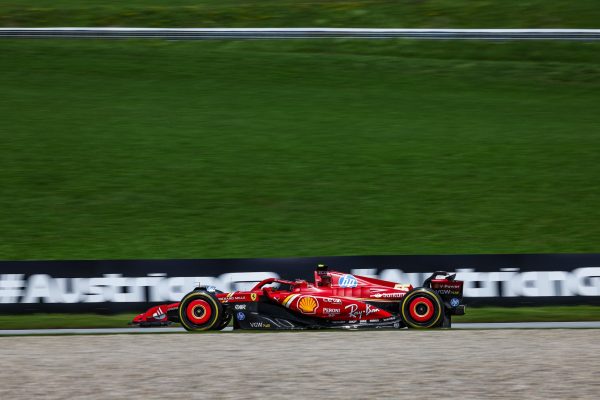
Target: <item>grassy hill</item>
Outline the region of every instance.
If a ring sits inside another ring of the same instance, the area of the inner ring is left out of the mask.
[[[597,158],[600,147],[600,45],[595,43],[493,43],[327,40],[280,42],[55,41],[0,41],[0,86],[3,90],[0,111],[0,259],[165,258],[380,254],[527,252],[596,252],[600,235],[600,165]]]
[[[597,252],[600,235],[600,167],[597,159],[600,146],[600,44],[576,42],[497,42],[357,41],[349,40],[234,42],[103,41],[1,41],[0,46],[0,259],[255,257],[317,255],[523,252]],[[222,1],[10,0],[0,4],[0,26],[131,26],[270,27],[274,26],[431,27],[597,27],[600,11],[596,1],[485,1],[445,0],[409,1]]]
[[[600,8],[596,0],[579,0],[575,1],[559,0],[490,0],[480,1],[458,0],[369,0],[365,1],[337,0],[304,1],[290,0],[178,0],[174,1],[154,0],[37,0],[33,2],[24,0],[5,0],[0,5],[0,26],[136,26],[159,27],[287,27],[323,26],[342,27],[460,27],[523,28],[547,27],[554,28],[596,28],[600,19]]]

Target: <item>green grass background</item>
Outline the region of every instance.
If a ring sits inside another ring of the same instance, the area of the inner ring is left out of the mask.
[[[0,49],[0,259],[205,258],[381,254],[597,252],[600,235],[600,112],[600,44],[591,42],[478,42],[378,40],[214,41],[1,41]],[[0,26],[89,25],[196,26],[574,27],[596,27],[600,11],[595,1],[312,1],[133,1],[11,0],[0,4]]]
[[[600,19],[600,8],[596,0],[476,0],[369,0],[365,1],[331,0],[309,1],[287,0],[94,0],[78,1],[74,0],[4,0],[0,6],[0,25],[9,26],[111,26],[182,27],[296,27],[317,26],[346,27],[406,27],[445,28],[450,27],[493,28],[596,28]]]
[[[308,256],[321,255],[561,252],[597,252],[600,235],[600,112],[600,45],[596,43],[501,43],[380,41],[208,42],[126,41],[46,41],[0,41],[1,130],[0,163],[0,259],[78,259]]]

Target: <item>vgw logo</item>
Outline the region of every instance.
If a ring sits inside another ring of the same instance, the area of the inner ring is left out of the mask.
[[[340,287],[348,288],[352,288],[356,287],[358,283],[356,278],[352,275],[346,274],[347,275],[343,275],[339,280],[338,283]]]

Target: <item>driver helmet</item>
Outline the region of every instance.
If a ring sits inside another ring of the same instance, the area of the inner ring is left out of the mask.
[[[318,264],[317,269],[317,273],[321,279],[320,280],[320,286],[330,286],[331,284],[331,275],[327,272],[328,269],[327,265],[323,264]]]

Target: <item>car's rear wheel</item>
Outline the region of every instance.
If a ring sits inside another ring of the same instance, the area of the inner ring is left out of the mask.
[[[213,294],[203,291],[194,291],[184,296],[179,306],[179,317],[181,325],[188,331],[202,331],[211,329],[221,324],[223,317],[223,309],[221,303]]]
[[[430,289],[426,288],[417,288],[405,295],[400,306],[402,318],[408,328],[422,329],[433,328],[440,326],[443,322],[444,318],[444,307],[439,295]]]

